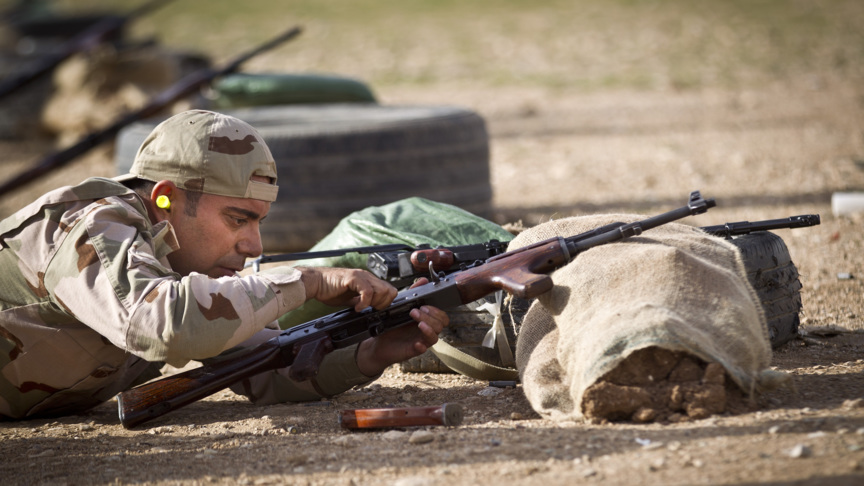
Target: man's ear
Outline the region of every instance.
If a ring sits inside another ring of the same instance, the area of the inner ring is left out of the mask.
[[[163,180],[156,183],[151,192],[150,198],[152,206],[155,206],[156,214],[163,216],[173,210],[174,204],[179,193],[178,189],[174,183],[166,180]]]

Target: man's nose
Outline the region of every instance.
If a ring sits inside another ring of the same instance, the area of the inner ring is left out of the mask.
[[[244,232],[242,237],[238,243],[237,247],[238,253],[239,253],[248,258],[255,258],[259,256],[263,253],[263,246],[258,225],[251,225],[255,228],[249,228],[249,231]]]

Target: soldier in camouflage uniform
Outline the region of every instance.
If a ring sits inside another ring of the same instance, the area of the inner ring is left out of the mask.
[[[212,358],[231,349],[261,342],[279,333],[275,319],[312,298],[332,304],[385,308],[397,294],[395,288],[364,271],[350,269],[282,267],[253,275],[239,276],[246,260],[263,252],[258,227],[277,194],[275,161],[263,140],[253,128],[238,119],[198,109],[176,115],[156,127],[140,148],[129,174],[112,179],[91,178],[76,186],[55,189],[0,223],[0,420],[80,413],[153,376],[163,362],[179,368],[189,361]],[[285,369],[261,374],[233,387],[257,403],[308,400],[333,395],[375,379],[388,365],[418,355],[434,344],[448,317],[438,309],[425,307],[412,312],[418,326],[407,326],[327,355],[315,381],[292,383]]]

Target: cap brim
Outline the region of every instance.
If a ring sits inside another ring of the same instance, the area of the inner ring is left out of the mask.
[[[128,174],[128,173],[123,175],[117,176],[112,178],[112,180],[119,182],[124,182],[132,180],[137,178],[139,176],[137,176],[133,174]]]

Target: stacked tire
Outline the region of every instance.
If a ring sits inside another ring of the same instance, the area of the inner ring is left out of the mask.
[[[792,261],[787,247],[780,236],[770,232],[761,231],[735,237],[732,241],[740,250],[747,272],[748,279],[756,292],[765,312],[770,342],[773,348],[777,348],[798,336],[802,303],[800,292],[802,286],[797,268]]]

